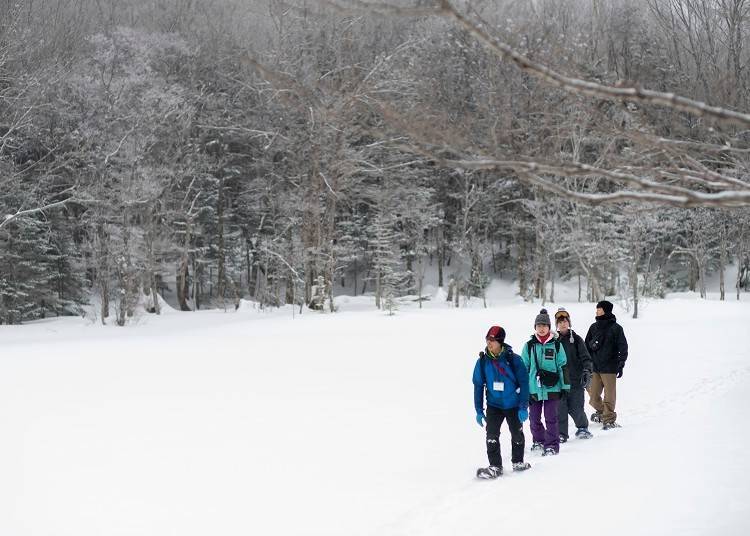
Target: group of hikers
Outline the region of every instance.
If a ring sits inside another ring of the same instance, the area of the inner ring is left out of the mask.
[[[534,320],[534,333],[524,345],[520,356],[505,342],[506,332],[501,326],[491,326],[487,333],[485,350],[480,353],[473,372],[474,396],[477,423],[486,428],[486,444],[489,466],[478,469],[477,477],[487,479],[499,477],[503,471],[499,439],[501,424],[506,420],[510,430],[512,448],[511,458],[513,471],[522,471],[532,467],[524,460],[525,440],[523,424],[528,418],[533,441],[531,451],[547,456],[559,454],[561,443],[568,441],[568,414],[576,425],[575,438],[588,439],[592,437],[584,406],[584,390],[588,391],[590,405],[595,409],[590,421],[602,424],[603,431],[619,427],[615,410],[617,378],[621,378],[628,353],[627,342],[622,328],[616,321],[611,302],[604,300],[596,304],[596,317],[584,339],[573,331],[570,314],[561,306],[554,315],[556,331],[552,330],[551,319],[546,309],[542,309]]]

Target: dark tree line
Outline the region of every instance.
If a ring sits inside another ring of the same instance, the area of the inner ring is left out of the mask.
[[[553,300],[555,280],[577,280],[582,300],[618,294],[634,301],[681,288],[707,293],[706,277],[718,271],[722,297],[750,286],[750,202],[737,202],[750,189],[747,168],[750,140],[741,124],[713,120],[670,106],[572,93],[502,59],[473,30],[444,17],[411,16],[429,2],[420,2],[412,12],[368,13],[367,6],[274,1],[205,3],[188,0],[165,2],[57,1],[0,4],[0,125],[0,323],[14,323],[52,315],[77,314],[92,298],[101,304],[99,315],[123,325],[139,306],[158,314],[162,298],[180,310],[235,306],[245,297],[265,307],[290,304],[332,311],[335,293],[373,293],[377,307],[392,309],[398,296],[421,294],[427,272],[434,269],[456,307],[467,297],[482,297],[491,277],[515,278],[522,297]],[[748,110],[748,3],[744,1],[652,0],[648,2],[567,0],[531,2],[525,7],[502,1],[476,3],[468,15],[530,61],[610,87],[626,84],[675,93],[726,110]],[[740,267],[736,281],[723,275],[730,264]]]

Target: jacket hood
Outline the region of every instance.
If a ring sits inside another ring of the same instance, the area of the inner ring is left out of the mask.
[[[506,358],[510,360],[514,354],[513,350],[511,346],[503,342],[503,349],[497,357],[499,358],[505,355]],[[486,346],[483,353],[489,358],[494,359]]]
[[[576,333],[575,332],[571,327],[568,331],[568,332],[567,336],[563,336],[560,332],[556,332],[557,339],[558,337],[560,341],[566,340],[564,339],[568,338],[570,343],[574,343]]]

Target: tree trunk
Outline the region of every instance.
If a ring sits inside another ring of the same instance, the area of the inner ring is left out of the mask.
[[[109,317],[110,311],[109,292],[110,294],[109,283],[109,252],[108,243],[109,237],[105,230],[104,224],[100,222],[97,226],[97,236],[99,243],[99,261],[97,269],[99,286],[101,297],[101,315],[102,323],[105,324],[105,319]]]
[[[698,264],[695,260],[691,258],[689,262],[688,271],[688,289],[691,292],[695,292],[697,282],[698,278],[696,276],[697,271],[696,266]]]
[[[358,265],[356,257],[355,256],[354,262],[353,271],[353,275],[354,285],[353,287],[354,293],[355,298],[357,295],[358,277],[357,279],[358,273]]]
[[[719,267],[720,283],[720,301],[725,301],[725,268],[727,261],[727,250],[726,233],[726,229],[722,229],[721,238],[720,249],[720,263]]]
[[[375,300],[376,308],[381,309],[381,290],[382,292],[381,283],[381,274],[379,269],[376,274],[375,283]]]
[[[444,234],[442,229],[439,229],[437,234],[438,234],[437,254],[438,268],[438,287],[442,288],[444,284],[444,274],[443,269],[445,262],[445,253]]]
[[[201,302],[200,269],[195,259],[193,259],[193,298],[195,306],[194,310],[196,311],[199,310]]]
[[[245,243],[245,254],[246,272],[247,288],[248,296],[253,296],[252,282],[253,272],[252,274],[251,246],[250,241],[246,236]]]
[[[526,253],[526,244],[522,236],[519,236],[517,242],[519,245],[519,257],[517,265],[517,270],[519,286],[519,295],[525,300],[527,300],[527,290],[528,282],[527,277],[526,262],[527,258]]]
[[[225,255],[224,224],[224,180],[222,176],[219,180],[218,193],[217,208],[218,248],[218,270],[217,293],[221,301],[223,307],[226,294],[226,278]]]
[[[154,249],[155,247],[156,224],[157,216],[155,206],[151,211],[149,223],[149,229],[146,234],[147,250],[147,256],[149,284],[149,288],[153,302],[153,310],[158,316],[160,313],[160,306],[158,298],[158,291],[156,273],[156,266]]]
[[[744,259],[745,251],[744,252],[745,246],[745,229],[743,225],[739,234],[739,241],[737,251],[737,267],[736,290],[736,297],[739,302],[740,299],[740,294],[743,271],[742,271]]]
[[[178,302],[181,311],[189,311],[188,298],[189,288],[188,284],[189,278],[189,274],[188,259],[183,256],[178,267],[177,280],[177,294]]]
[[[550,302],[553,303],[555,302],[555,283],[554,268],[551,268],[551,272],[549,278],[551,282],[550,291]]]
[[[417,279],[417,294],[418,298],[419,308],[422,309],[422,296],[423,286],[424,276],[420,273],[419,277]]]
[[[634,309],[632,318],[637,319],[638,317],[639,291],[638,293],[638,271],[637,269],[639,260],[636,254],[633,260],[631,271],[631,288],[632,292]]]

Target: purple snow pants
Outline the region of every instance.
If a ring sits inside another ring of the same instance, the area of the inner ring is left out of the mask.
[[[559,400],[548,400],[544,401],[530,401],[530,425],[533,441],[538,442],[543,444],[545,448],[550,448],[559,453],[560,444],[559,439],[559,427],[558,418]],[[546,426],[542,424],[541,416],[544,412],[544,418]]]

